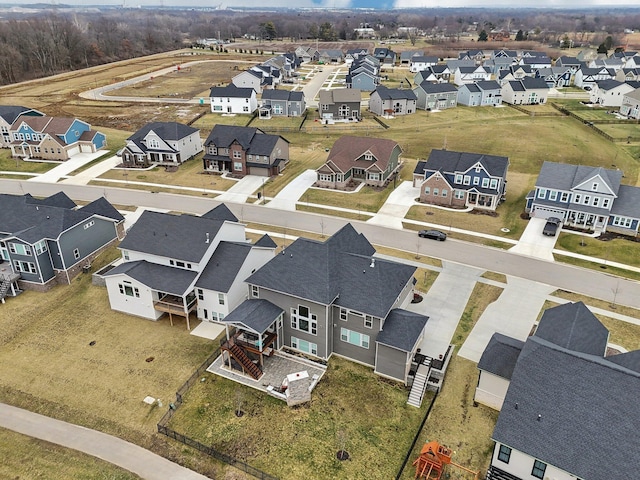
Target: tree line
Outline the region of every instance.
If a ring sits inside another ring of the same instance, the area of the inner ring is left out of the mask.
[[[218,11],[200,11],[192,9],[136,9],[106,8],[97,13],[74,8],[49,7],[36,14],[24,15],[4,12],[0,24],[0,84],[7,84],[184,47],[206,38],[234,41],[244,36],[260,41],[281,41],[298,42],[310,40],[333,41],[358,39],[355,28],[372,27],[381,39],[397,36],[398,27],[414,27],[437,41],[457,42],[471,33],[476,38],[481,30],[500,29],[518,32],[518,39],[550,43],[571,42],[577,44],[587,40],[593,44],[617,45],[625,29],[640,29],[640,10],[572,11],[460,9],[433,9],[398,11],[366,11],[336,12],[332,10],[259,12],[222,10]],[[415,44],[415,37],[408,40]]]

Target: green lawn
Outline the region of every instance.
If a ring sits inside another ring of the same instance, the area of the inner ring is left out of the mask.
[[[56,162],[42,162],[24,161],[20,159],[12,158],[10,149],[2,149],[0,152],[0,171],[22,172],[27,173],[44,173],[60,164]],[[30,178],[25,176],[19,178]]]
[[[184,398],[184,402],[173,417],[168,427],[180,432],[188,433],[192,438],[238,458],[279,478],[290,480],[315,478],[320,479],[361,479],[365,471],[375,471],[375,478],[394,478],[417,430],[429,400],[419,409],[407,405],[408,389],[393,382],[389,382],[374,374],[371,369],[334,356],[329,362],[327,371],[314,390],[311,402],[292,409],[285,403],[266,394],[214,375],[206,374],[204,382],[197,382]],[[350,461],[336,460],[336,452],[343,448],[350,454]],[[239,400],[245,413],[241,418],[234,415]]]

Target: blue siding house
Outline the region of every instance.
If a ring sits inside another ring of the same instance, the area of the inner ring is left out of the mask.
[[[6,292],[16,294],[23,289],[46,290],[57,284],[68,284],[75,275],[91,264],[93,258],[110,245],[124,236],[124,218],[105,198],[100,198],[80,208],[62,192],[44,199],[37,199],[29,195],[18,196],[5,194],[0,195],[0,273],[0,285],[4,285]]]
[[[622,171],[588,166],[563,164],[551,162],[544,162],[533,190],[527,195],[525,211],[533,217],[545,218],[556,217],[561,219],[565,225],[598,232],[612,231],[628,235],[637,235],[640,221],[640,187],[621,185]]]

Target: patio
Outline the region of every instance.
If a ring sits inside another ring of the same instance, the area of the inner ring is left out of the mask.
[[[326,371],[326,367],[320,364],[281,351],[277,351],[270,357],[265,357],[264,363],[263,374],[259,380],[255,380],[247,375],[243,375],[240,371],[230,369],[223,364],[223,355],[218,356],[214,362],[206,369],[209,372],[231,380],[270,394],[269,386],[274,387],[280,387],[288,375],[304,371],[307,371],[310,379],[317,377],[311,386],[314,387]]]

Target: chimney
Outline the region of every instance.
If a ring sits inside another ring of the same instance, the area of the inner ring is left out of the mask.
[[[371,260],[370,267],[373,268],[375,267],[375,260],[373,257]]]

